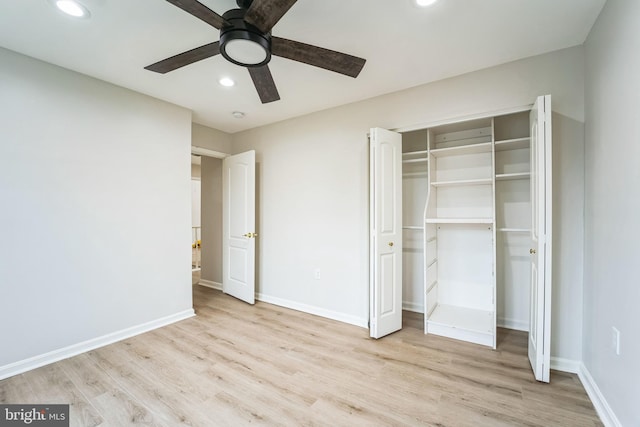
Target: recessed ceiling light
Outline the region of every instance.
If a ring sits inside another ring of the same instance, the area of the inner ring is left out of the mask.
[[[234,118],[241,119],[245,117],[245,113],[243,112],[237,111],[233,111],[232,114]]]
[[[219,80],[219,84],[226,87],[231,87],[235,85],[235,81],[228,77],[224,77]]]
[[[89,18],[90,14],[89,10],[85,6],[78,2],[73,0],[55,0],[55,6],[61,11],[70,16],[78,18]]]
[[[415,0],[417,5],[422,7],[426,7],[431,5],[435,3],[438,0]]]

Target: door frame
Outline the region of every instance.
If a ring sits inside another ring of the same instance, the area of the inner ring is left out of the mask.
[[[208,157],[217,159],[222,160],[226,157],[230,156],[230,154],[204,148],[193,145],[191,147],[191,155],[203,157]],[[207,280],[201,278],[198,283],[198,285],[209,288],[222,291],[222,281],[219,282]],[[222,194],[222,184],[220,184],[220,191]],[[201,226],[203,217],[201,211]],[[220,233],[222,237],[222,228],[220,228]],[[202,187],[201,189],[201,202],[202,200]],[[202,266],[202,257],[201,259],[201,268]],[[202,212],[202,206],[201,209]]]

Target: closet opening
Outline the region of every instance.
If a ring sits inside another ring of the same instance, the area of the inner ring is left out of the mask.
[[[403,195],[402,218],[403,242],[402,261],[403,310],[422,314],[425,332],[464,340],[496,348],[498,327],[528,331],[530,278],[529,257],[531,216],[529,170],[529,114],[525,111],[507,115],[454,123],[402,133],[402,187]]]
[[[370,148],[370,225],[371,231],[370,336],[378,339],[403,327],[403,311],[423,314],[424,332],[497,348],[498,327],[528,332],[529,356],[536,378],[541,381],[549,381],[550,340],[552,223],[551,218],[551,96],[537,97],[531,109],[522,109],[484,117],[455,121],[398,132],[377,128],[371,129]]]

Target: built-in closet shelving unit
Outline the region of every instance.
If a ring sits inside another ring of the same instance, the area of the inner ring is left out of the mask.
[[[529,110],[503,115],[453,123],[402,133],[403,179],[403,308],[424,313],[425,333],[446,336],[496,348],[497,326],[528,331],[529,325],[531,223]]]
[[[495,189],[493,123],[490,118],[436,127],[428,130],[428,152],[429,160],[428,193],[425,214],[425,332],[463,340],[494,347],[496,340],[496,322],[495,301],[496,297],[495,266],[496,251],[495,244]]]

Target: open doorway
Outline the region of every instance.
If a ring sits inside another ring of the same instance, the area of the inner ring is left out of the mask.
[[[199,202],[192,201],[192,218],[193,222],[192,235],[192,283],[220,290],[222,289],[222,241],[223,237],[222,210],[222,160],[228,154],[193,146],[192,151],[192,199]]]
[[[231,156],[192,146],[192,176],[199,170],[200,174],[199,187],[197,179],[192,180],[193,202],[192,211],[198,210],[198,187],[200,188],[199,209],[200,216],[193,214],[192,241],[192,283],[217,289],[251,304],[255,303],[255,258],[257,233],[255,227],[255,151],[249,151]]]
[[[192,154],[191,159],[191,256],[192,278],[192,284],[196,284],[200,281],[201,273],[202,255],[201,250],[202,246],[201,207],[201,156]]]

